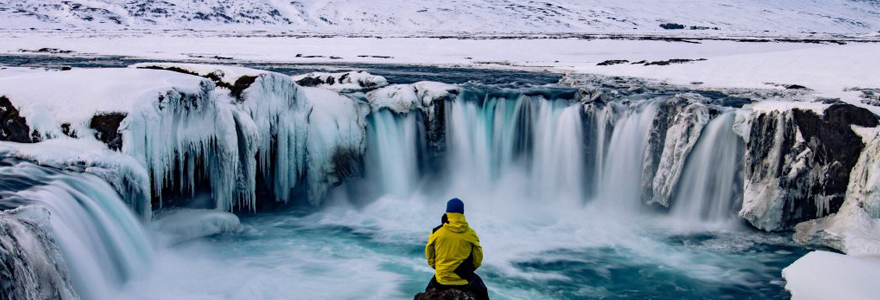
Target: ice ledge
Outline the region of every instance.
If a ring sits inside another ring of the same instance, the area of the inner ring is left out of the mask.
[[[823,300],[832,299],[863,300],[876,299],[880,291],[880,287],[877,283],[877,279],[880,275],[880,257],[875,256],[863,257],[857,257],[824,251],[814,251],[799,259],[782,271],[783,276],[787,282],[785,289],[791,292],[793,300]]]

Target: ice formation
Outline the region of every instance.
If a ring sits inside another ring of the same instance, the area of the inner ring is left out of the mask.
[[[262,174],[278,201],[288,201],[296,188],[306,189],[310,202],[317,203],[331,187],[340,183],[341,179],[356,173],[355,163],[363,151],[364,116],[366,112],[358,101],[332,92],[297,86],[289,76],[244,68],[182,64],[140,64],[127,69],[108,69],[30,74],[1,78],[0,90],[21,113],[32,132],[42,140],[72,137],[91,140],[114,134],[121,135],[118,142],[121,153],[132,157],[145,168],[150,177],[151,194],[145,195],[160,199],[170,193],[193,193],[207,185],[214,196],[216,208],[227,211],[236,208],[255,209],[258,172]],[[120,121],[101,132],[91,128],[98,116],[111,112],[121,116]],[[148,218],[149,202],[142,202],[133,207]],[[69,101],[50,101],[63,95]],[[38,89],[34,85],[58,87],[50,89]]]
[[[453,172],[451,186],[486,185],[502,190],[520,190],[503,185],[507,176],[521,176],[534,185],[527,196],[577,208],[587,202],[638,211],[644,203],[656,204],[676,218],[689,221],[727,222],[738,215],[758,228],[769,231],[796,228],[798,242],[834,247],[851,254],[880,253],[877,163],[878,156],[877,115],[853,105],[770,101],[756,102],[715,91],[696,91],[623,79],[567,78],[560,87],[528,89],[486,89],[476,86],[422,82],[381,86],[374,77],[365,85],[350,75],[344,79],[365,89],[346,94],[331,86],[303,87],[288,75],[237,67],[151,63],[120,69],[30,72],[0,78],[1,107],[14,126],[0,127],[1,137],[15,142],[0,142],[0,156],[17,160],[4,168],[38,179],[39,185],[16,188],[15,194],[25,204],[40,203],[53,212],[52,231],[78,225],[57,236],[60,251],[69,258],[66,262],[75,278],[105,278],[111,285],[136,273],[150,257],[150,246],[137,219],[122,205],[123,201],[143,220],[150,220],[153,209],[164,208],[151,225],[177,242],[236,229],[240,220],[231,211],[254,211],[269,202],[303,201],[318,206],[331,190],[353,176],[374,185],[372,189],[397,195],[409,193],[420,181],[442,172]],[[186,203],[165,202],[198,194],[208,194],[212,205],[206,210],[168,208]],[[80,294],[86,297],[104,292],[106,286],[86,284]],[[105,239],[83,233],[103,230]],[[323,82],[339,78],[313,74]],[[107,263],[105,254],[123,258]],[[72,280],[78,291],[85,283]]]
[[[238,217],[232,213],[208,209],[198,209],[176,208],[161,211],[155,215],[153,222],[149,225],[157,231],[166,235],[169,243],[175,243],[235,230],[239,228],[240,222]]]

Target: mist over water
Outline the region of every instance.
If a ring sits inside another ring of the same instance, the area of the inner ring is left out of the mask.
[[[575,100],[573,90],[554,87],[525,89],[467,86],[456,99],[444,102],[443,149],[440,157],[431,152],[425,115],[414,111],[403,115],[385,109],[368,114],[362,178],[349,178],[316,208],[301,204],[278,211],[241,215],[241,230],[174,244],[159,233],[140,227],[113,190],[98,178],[63,175],[44,176],[39,180],[56,182],[34,191],[53,189],[49,194],[28,195],[71,215],[59,218],[62,248],[75,251],[67,254],[78,291],[87,299],[408,299],[423,289],[433,274],[424,258],[424,247],[431,229],[439,224],[448,198],[463,198],[468,223],[479,233],[486,257],[479,273],[488,285],[492,299],[788,299],[780,270],[806,252],[783,235],[752,231],[736,217],[741,183],[742,140],[733,132],[735,113],[724,109],[706,124],[685,163],[668,208],[645,205],[642,198],[644,165],[655,119],[660,111],[657,101],[646,100],[628,105],[615,102],[586,106]],[[96,207],[83,194],[94,194],[118,204]],[[95,224],[99,228],[67,228],[67,224]],[[117,242],[131,247],[112,248]],[[105,252],[84,253],[91,248]]]

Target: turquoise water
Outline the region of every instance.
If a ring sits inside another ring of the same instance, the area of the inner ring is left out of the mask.
[[[385,204],[373,204],[363,207],[342,207],[317,211],[294,210],[242,217],[242,228],[239,232],[216,235],[203,240],[175,245],[160,253],[156,268],[144,278],[131,282],[121,298],[146,299],[409,299],[423,288],[432,275],[424,260],[423,247],[434,218],[425,215],[425,226],[406,226],[404,221],[418,216],[392,213],[376,216]],[[570,232],[571,241],[551,241],[540,235],[541,229],[530,232],[522,226],[474,216],[471,224],[480,234],[486,255],[485,266],[478,271],[488,285],[493,299],[789,299],[780,270],[807,252],[791,244],[788,236],[741,230],[673,233],[674,227],[667,228],[662,218],[625,225],[627,233],[617,240],[604,234],[593,240],[582,233]],[[534,243],[527,252],[510,246],[521,242]],[[510,239],[512,232],[520,241],[500,241],[495,239]],[[547,225],[560,228],[568,225]]]

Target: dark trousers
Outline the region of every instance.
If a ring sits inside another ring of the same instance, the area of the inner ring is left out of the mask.
[[[473,293],[476,296],[477,300],[489,300],[488,292],[487,288],[481,278],[476,274],[472,274],[467,285],[443,285],[436,281],[436,277],[432,277],[427,287],[426,286],[426,291],[433,288],[439,290],[454,289],[458,289],[464,291]]]

